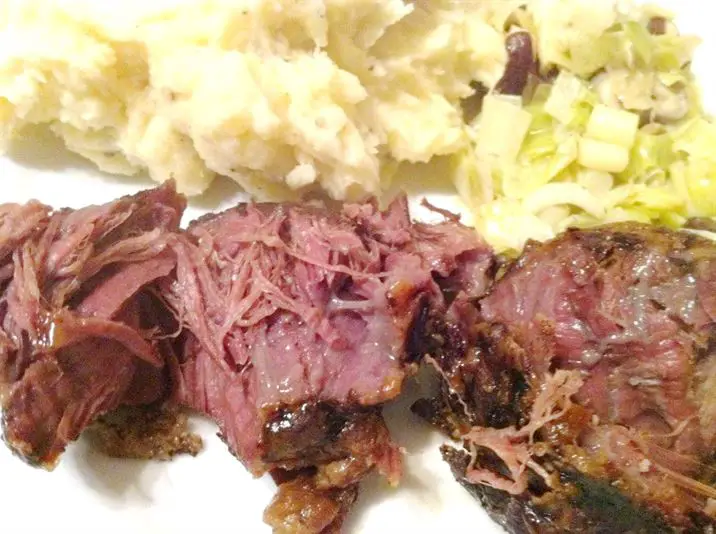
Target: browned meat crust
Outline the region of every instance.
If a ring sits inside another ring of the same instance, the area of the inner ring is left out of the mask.
[[[168,248],[170,237],[177,231],[187,201],[170,184],[98,206],[56,211],[33,202],[25,206],[0,205],[0,385],[3,413],[3,438],[15,453],[31,463],[52,469],[67,446],[96,418],[121,406],[153,403],[165,399],[171,390],[162,342],[156,335],[167,312],[154,296],[157,281],[173,272],[176,262]]]
[[[187,413],[176,407],[158,406],[148,406],[130,407],[124,406],[98,419],[95,424],[85,431],[85,435],[95,449],[111,457],[152,460],[169,460],[179,454],[188,454],[195,456],[202,450],[203,442],[201,437],[191,432]]]
[[[401,449],[391,439],[379,407],[400,394],[404,380],[414,372],[425,350],[424,333],[431,316],[444,314],[450,295],[459,290],[478,295],[484,293],[495,257],[475,233],[452,218],[437,226],[415,223],[410,219],[406,198],[399,198],[384,212],[373,202],[334,209],[320,204],[247,204],[194,221],[180,241],[177,276],[162,293],[184,325],[177,351],[181,375],[179,393],[182,402],[216,421],[227,446],[256,476],[282,469],[302,480],[281,488],[267,516],[277,529],[316,532],[339,528],[349,502],[345,497],[371,471],[376,470],[395,486],[402,475]],[[292,514],[299,501],[320,503],[321,511],[331,495],[337,498],[330,522],[312,520],[301,526]]]
[[[295,478],[282,483],[278,492],[264,514],[264,521],[271,526],[276,534],[310,534],[314,533],[329,534],[338,534],[345,517],[358,496],[358,485],[356,484],[341,488],[330,487],[326,489],[317,488],[312,476],[300,475]]]
[[[546,244],[530,244],[523,255],[505,270],[485,297],[476,301],[457,297],[449,313],[447,323],[435,327],[443,344],[433,350],[433,362],[443,384],[442,397],[417,403],[413,409],[464,443],[462,450],[450,447],[442,451],[458,480],[480,499],[495,520],[512,533],[586,532],[591,533],[711,532],[716,526],[713,510],[716,439],[716,244],[696,236],[637,224],[619,224],[592,230],[572,230]]]
[[[527,494],[516,496],[482,485],[468,483],[464,477],[471,459],[467,453],[451,447],[442,447],[443,459],[450,465],[455,477],[481,503],[492,518],[511,534],[558,534],[570,532],[586,532],[592,534],[626,533],[633,534],[666,534],[673,531],[660,516],[630,500],[619,490],[607,483],[585,475],[566,466],[560,476],[562,483],[558,491],[544,492],[536,485],[532,490],[536,495]],[[700,531],[694,529],[693,534]]]

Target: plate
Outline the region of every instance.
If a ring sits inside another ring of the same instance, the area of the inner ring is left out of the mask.
[[[276,489],[270,479],[253,479],[216,436],[216,427],[210,422],[196,418],[191,424],[205,439],[205,450],[196,458],[180,457],[171,462],[146,462],[110,459],[92,451],[81,439],[70,447],[53,473],[31,468],[13,456],[5,447],[0,447],[0,498],[5,530],[15,533],[55,532],[61,534],[120,534],[271,533],[262,520],[262,513]],[[478,505],[453,479],[446,464],[441,461],[438,448],[444,440],[408,411],[410,402],[418,393],[411,384],[405,397],[385,409],[388,421],[396,441],[406,449],[406,475],[399,489],[391,489],[375,476],[364,482],[359,500],[345,526],[346,534],[378,533],[403,529],[414,534],[467,530],[487,534],[501,532]],[[18,142],[9,158],[0,158],[0,173],[3,183],[0,202],[22,202],[35,198],[50,205],[76,207],[103,202],[153,185],[147,178],[127,179],[100,174],[83,159],[67,153],[50,135],[39,132],[32,142]],[[716,56],[716,37],[712,30],[708,4],[700,0],[664,0],[659,3],[676,11],[681,30],[704,38],[695,63],[708,109],[716,109],[716,73],[708,67],[708,58]],[[246,198],[230,180],[218,180],[205,196],[191,201],[187,221],[208,211],[218,211]],[[440,206],[450,207],[454,199],[435,192],[427,197]],[[413,194],[413,204],[417,204],[418,196]]]

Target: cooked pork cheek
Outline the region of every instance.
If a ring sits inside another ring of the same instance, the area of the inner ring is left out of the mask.
[[[466,286],[475,296],[485,292],[494,256],[470,229],[451,221],[432,226],[411,223],[404,198],[382,213],[372,204],[350,205],[337,212],[322,206],[262,204],[242,205],[221,214],[208,216],[193,223],[179,248],[176,280],[164,289],[165,296],[184,326],[180,364],[183,381],[179,394],[186,404],[216,420],[229,447],[254,475],[282,472],[281,481],[291,485],[281,489],[266,518],[279,531],[315,532],[338,528],[361,478],[375,468],[395,484],[401,476],[401,453],[388,433],[378,407],[399,395],[404,380],[423,353],[422,334],[428,321],[445,310],[444,291],[455,285]],[[309,507],[322,502],[318,516],[296,514],[301,499]]]
[[[174,270],[176,261],[167,239],[178,227],[185,205],[184,198],[176,194],[172,184],[103,205],[83,209],[54,211],[34,201],[23,206],[5,205],[0,208],[0,383],[2,388],[3,426],[5,442],[18,454],[31,462],[52,469],[68,443],[77,438],[83,429],[101,415],[123,404],[148,404],[162,399],[167,389],[163,352],[151,329],[157,326],[158,302],[151,295],[151,285]]]
[[[590,230],[573,230],[544,245],[532,244],[502,275],[486,297],[477,302],[458,296],[448,313],[452,341],[434,356],[444,382],[444,397],[437,402],[416,404],[416,409],[446,427],[466,445],[462,451],[447,446],[443,453],[459,480],[481,499],[495,519],[512,532],[559,532],[583,530],[589,532],[703,532],[714,525],[716,421],[716,244],[696,236],[631,223]]]

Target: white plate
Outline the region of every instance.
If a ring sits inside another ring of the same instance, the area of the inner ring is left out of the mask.
[[[254,480],[227,451],[225,445],[215,436],[216,428],[207,421],[195,421],[196,428],[205,438],[206,448],[197,458],[179,458],[169,463],[157,463],[113,460],[92,452],[82,441],[72,445],[53,474],[26,466],[0,445],[0,510],[3,532],[19,533],[52,532],[63,534],[93,534],[270,533],[270,529],[262,523],[262,512],[275,490],[269,479]],[[500,532],[471,497],[458,486],[439,456],[438,447],[444,440],[409,413],[407,399],[386,410],[395,438],[407,450],[405,479],[399,489],[391,490],[375,477],[364,484],[359,501],[346,525],[346,533],[379,533],[402,529],[416,534],[464,530],[488,534]],[[42,142],[17,146],[12,160],[0,158],[0,173],[3,183],[0,202],[23,201],[34,198],[52,205],[76,207],[105,201],[153,185],[144,179],[128,180],[101,175],[80,158],[65,153],[49,135]],[[678,13],[681,30],[702,36],[704,40],[696,63],[708,108],[715,109],[716,93],[712,59],[716,54],[716,37],[713,31],[710,3],[702,0],[662,0],[662,4]],[[207,211],[225,208],[243,197],[236,187],[227,181],[219,181],[204,198],[193,202],[186,217],[192,218]]]

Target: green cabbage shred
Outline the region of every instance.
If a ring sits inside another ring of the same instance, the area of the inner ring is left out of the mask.
[[[622,9],[609,0],[570,2],[563,0],[530,0],[512,19],[532,35],[542,75],[520,99],[509,100],[532,117],[528,122],[520,114],[521,124],[529,124],[525,135],[509,139],[505,152],[513,153],[519,144],[516,158],[489,159],[480,148],[480,132],[504,131],[505,126],[485,122],[507,120],[492,113],[487,121],[480,118],[465,127],[473,148],[456,155],[455,178],[460,197],[471,208],[477,228],[501,252],[517,252],[531,239],[544,240],[569,227],[587,227],[616,221],[635,221],[679,227],[692,217],[716,217],[716,123],[703,112],[699,92],[690,69],[698,39],[678,34],[669,14],[649,8]],[[654,36],[647,27],[653,15],[667,17],[667,33]],[[590,138],[591,130],[599,130],[599,139]],[[615,131],[613,140],[604,133]],[[555,9],[563,10],[555,17]]]

